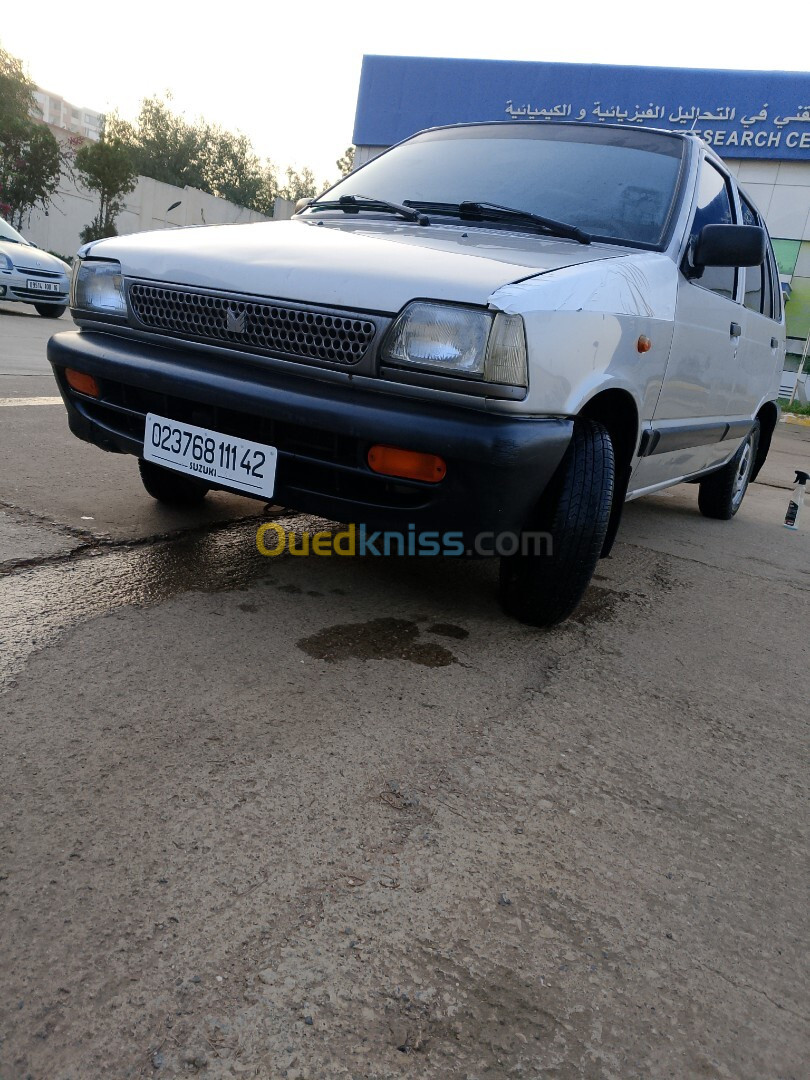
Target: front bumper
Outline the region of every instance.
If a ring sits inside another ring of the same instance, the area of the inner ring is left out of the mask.
[[[572,421],[497,415],[403,398],[347,384],[327,383],[220,358],[213,354],[160,347],[144,341],[86,330],[55,335],[48,343],[48,355],[67,408],[70,427],[76,436],[110,451],[142,455],[147,412],[275,446],[279,449],[274,502],[294,509],[378,529],[405,530],[410,523],[424,529],[465,533],[519,531],[556,469],[570,441]],[[388,478],[372,472],[367,463],[368,448],[377,443],[441,455],[447,465],[447,476],[438,484]],[[98,400],[69,388],[63,372],[68,367],[95,376],[102,393]]]
[[[47,304],[63,306],[68,305],[69,279],[64,275],[55,276],[51,274],[46,276],[36,271],[19,270],[15,266],[14,270],[0,272],[0,299],[35,304]],[[49,291],[28,287],[31,281],[38,283],[43,281],[57,286],[57,290]]]

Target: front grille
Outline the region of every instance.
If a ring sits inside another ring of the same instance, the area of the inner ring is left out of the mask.
[[[31,299],[39,301],[66,301],[68,296],[67,292],[62,292],[44,291],[25,288],[9,286],[9,291],[20,298]]]
[[[130,307],[140,323],[150,329],[200,341],[218,342],[270,355],[308,359],[342,365],[359,364],[372,342],[376,331],[376,324],[366,317],[342,315],[309,309],[301,309],[269,302],[240,300],[182,289],[131,282],[129,286]]]
[[[15,264],[15,268],[19,271],[25,273],[30,276],[51,279],[64,279],[65,275],[63,272],[57,272],[34,268],[27,267]]]

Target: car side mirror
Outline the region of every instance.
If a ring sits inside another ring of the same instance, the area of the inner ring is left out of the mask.
[[[297,214],[301,212],[310,206],[314,202],[313,198],[304,197],[297,200],[295,204],[294,213]]]
[[[694,246],[691,256],[691,263],[697,271],[709,266],[730,267],[743,267],[758,266],[764,261],[766,253],[766,238],[765,231],[761,226],[728,224],[707,224],[702,229]]]

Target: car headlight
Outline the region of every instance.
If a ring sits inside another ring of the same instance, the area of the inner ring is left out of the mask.
[[[71,285],[71,306],[90,311],[121,316],[126,315],[126,305],[123,282],[120,264],[116,262],[93,260],[77,261],[74,266]]]
[[[8,272],[14,269],[14,265],[10,257],[3,253],[0,253],[0,271],[4,271]]]
[[[527,383],[527,357],[523,321],[520,316],[416,300],[407,306],[394,322],[383,350],[383,361],[395,365],[492,382],[526,387]]]

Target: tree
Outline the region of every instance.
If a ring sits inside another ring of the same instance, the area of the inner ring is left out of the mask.
[[[168,94],[165,100],[156,96],[142,100],[137,121],[133,126],[114,114],[110,117],[107,130],[111,136],[117,136],[130,147],[136,173],[179,187],[189,186],[208,190],[205,179],[205,163],[209,149],[207,144],[208,126],[201,122],[190,124],[182,117],[172,112],[169,106],[171,98]]]
[[[116,136],[130,148],[135,172],[178,187],[190,186],[272,217],[276,196],[294,199],[317,194],[318,186],[311,170],[304,168],[300,173],[287,168],[285,186],[281,190],[275,166],[269,160],[261,161],[246,135],[228,131],[201,118],[190,121],[172,111],[170,94],[143,99],[137,121],[131,125],[116,113],[107,118],[105,130],[109,136]]]
[[[273,217],[275,201],[279,194],[279,186],[275,166],[269,161],[264,164],[262,172],[262,183],[255,202],[249,207],[268,217]]]
[[[164,98],[155,96],[142,100],[137,122],[131,125],[115,114],[110,118],[109,131],[130,146],[136,173],[179,187],[191,186],[246,207],[256,207],[265,197],[268,175],[246,135],[233,133],[200,119],[190,122],[170,109],[171,94]]]
[[[203,165],[205,188],[215,195],[242,206],[255,207],[260,198],[266,179],[262,165],[246,136],[225,131],[217,127],[209,127],[207,141],[208,150]]]
[[[61,147],[47,126],[32,119],[31,114],[35,109],[34,85],[26,74],[21,61],[0,47],[0,209],[19,227],[27,215],[37,206],[47,208],[57,190],[62,169],[72,154],[71,146]]]
[[[56,139],[47,127],[32,123],[25,135],[18,139],[6,141],[3,147],[3,164],[8,164],[9,168],[2,168],[3,175],[0,181],[12,224],[20,229],[24,220],[37,205],[47,209],[58,187],[64,155]]]
[[[341,157],[336,161],[336,165],[343,177],[349,175],[352,171],[354,167],[355,147],[350,145]]]
[[[272,217],[275,198],[279,195],[293,199],[316,194],[317,186],[312,171],[306,168],[299,173],[291,168],[287,170],[285,187],[281,191],[274,164],[259,158],[245,134],[231,132],[200,119],[191,122],[171,111],[171,95],[162,98],[155,96],[142,100],[137,122],[129,124],[115,114],[110,118],[108,130],[122,139],[131,149],[135,168],[138,173],[180,187],[187,185]]]
[[[286,184],[279,192],[280,197],[293,202],[306,197],[313,197],[318,194],[319,188],[313,173],[309,168],[305,167],[299,173],[291,167],[286,168]]]
[[[108,135],[105,131],[100,141],[87,143],[77,151],[75,161],[76,169],[85,186],[99,195],[99,209],[93,221],[80,233],[81,243],[117,234],[115,219],[123,208],[123,196],[134,189],[137,177],[134,167],[130,147],[117,135]]]
[[[0,47],[0,132],[6,133],[16,125],[26,125],[29,121],[31,111],[36,108],[34,93],[35,86],[26,74],[21,61]]]

